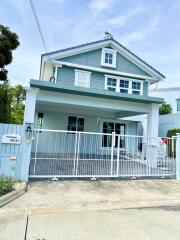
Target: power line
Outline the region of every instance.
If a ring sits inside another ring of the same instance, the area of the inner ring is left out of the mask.
[[[34,0],[29,0],[33,14],[38,28],[38,30],[40,34],[41,39],[46,52],[48,52],[47,44],[46,43],[42,30],[38,17],[36,11],[33,1]]]

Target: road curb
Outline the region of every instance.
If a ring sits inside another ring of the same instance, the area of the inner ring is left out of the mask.
[[[17,183],[15,186],[15,190],[0,197],[0,208],[7,204],[15,199],[19,197],[27,191],[28,187],[27,183],[25,182],[21,182],[23,183]]]

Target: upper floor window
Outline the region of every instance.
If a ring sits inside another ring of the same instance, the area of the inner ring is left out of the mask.
[[[141,83],[139,82],[134,82],[133,80],[132,85],[132,93],[138,95],[140,95],[141,91]]]
[[[133,94],[138,95],[142,95],[143,91],[143,88],[142,90],[143,85],[141,81],[137,80],[132,80],[125,78],[117,77],[106,75],[105,76],[105,89],[109,90],[110,91],[125,93]]]
[[[128,93],[129,85],[129,81],[127,80],[121,80],[120,78],[120,87],[119,85],[120,89],[120,92],[124,93]]]
[[[107,48],[103,48],[102,50],[101,61],[101,65],[104,66],[109,67],[116,68],[116,54],[117,54],[115,50]]]
[[[75,69],[75,80],[74,85],[77,86],[83,87],[90,88],[90,84],[91,72],[79,70]]]
[[[117,79],[109,78],[107,78],[107,89],[110,91],[114,91],[115,92],[116,91]]]
[[[177,111],[180,111],[180,99],[177,99]]]

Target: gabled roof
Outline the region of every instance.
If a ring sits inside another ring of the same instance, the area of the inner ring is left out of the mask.
[[[79,50],[83,48],[87,48],[88,51],[88,48],[94,45],[94,46],[102,44],[102,45],[108,43],[120,49],[131,58],[132,58],[132,61],[134,61],[140,64],[145,67],[153,74],[154,74],[161,79],[165,78],[165,76],[157,70],[143,60],[135,54],[121,44],[119,42],[112,38],[106,38],[108,39],[103,39],[101,40],[88,43],[80,45],[79,45],[72,47],[59,50],[46,53],[41,55],[41,59],[44,57],[49,57],[68,52],[73,52],[73,50],[75,51],[79,49]]]

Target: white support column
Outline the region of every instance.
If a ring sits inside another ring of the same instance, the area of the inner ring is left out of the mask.
[[[180,181],[180,134],[177,134],[176,149],[176,180],[179,181]]]
[[[35,112],[36,100],[36,96],[39,90],[38,88],[30,88],[26,90],[26,98],[25,107],[24,120],[24,124],[28,123],[32,123],[33,125],[34,121]]]
[[[31,136],[29,141],[27,141],[27,137],[25,132],[26,130],[27,125],[30,124],[32,128],[33,128],[35,112],[36,100],[36,96],[39,90],[40,89],[35,88],[31,88],[26,90],[26,101],[25,105],[24,122],[24,136],[22,140],[24,145],[23,144],[23,149],[22,158],[20,180],[28,182],[29,167],[30,163],[31,147]]]
[[[151,107],[151,112],[148,114],[147,119],[147,136],[150,137],[158,137],[159,125],[159,105],[157,104],[152,104]]]
[[[147,116],[147,130],[146,134],[147,138],[146,151],[146,156],[147,162],[150,168],[149,169],[149,174],[151,174],[151,169],[157,167],[158,151],[158,144],[159,144],[158,140],[159,120],[159,105],[157,104],[151,104],[151,111]]]

